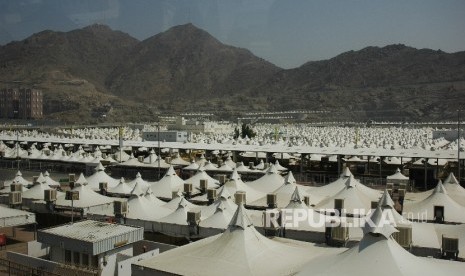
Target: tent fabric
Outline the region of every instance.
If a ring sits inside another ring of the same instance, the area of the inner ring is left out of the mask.
[[[398,168],[395,173],[395,174],[387,176],[387,180],[409,180],[409,177],[406,176],[402,174],[399,168]]]
[[[167,251],[153,258],[141,261],[135,264],[153,272],[157,271],[182,275],[290,275],[299,271],[304,263],[318,255],[338,252],[338,249],[322,247],[284,239],[267,239],[256,231],[246,213],[242,203],[237,209],[225,232],[178,248]]]
[[[279,173],[278,175],[278,171],[276,168],[273,164],[271,164],[267,171],[263,176],[256,180],[249,182],[245,183],[245,184],[254,189],[266,194],[272,192],[277,189],[283,184],[284,184],[284,179]]]
[[[435,188],[432,193],[428,197],[423,200],[416,202],[407,202],[404,204],[404,208],[403,212],[408,214],[414,218],[425,218],[428,220],[432,221],[435,219],[435,215],[434,210],[435,206],[444,206],[444,221],[446,222],[465,223],[465,216],[463,215],[465,212],[465,207],[461,205],[456,202],[451,198],[443,185],[440,181]]]
[[[36,218],[34,213],[16,209],[8,208],[0,205],[0,228],[7,227],[11,227],[23,225],[31,224],[36,222]]]
[[[161,179],[157,182],[152,183],[151,185],[151,189],[155,195],[159,197],[171,199],[172,197],[172,192],[175,191],[179,191],[183,189],[184,180],[177,175],[173,167],[171,165],[170,167],[165,174],[162,179]]]

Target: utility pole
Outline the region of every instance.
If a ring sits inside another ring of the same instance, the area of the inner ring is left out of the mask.
[[[458,181],[460,186],[461,180],[461,172],[460,155],[460,141],[461,137],[460,130],[460,110],[457,110],[457,147],[457,152],[458,170]]]
[[[158,179],[159,181],[161,177],[161,173],[160,162],[161,156],[160,139],[160,117],[158,120],[157,132],[158,130],[157,138],[158,136]]]

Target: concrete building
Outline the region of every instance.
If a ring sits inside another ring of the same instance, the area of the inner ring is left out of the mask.
[[[158,131],[146,131],[148,132],[143,132],[142,137],[145,141],[155,141],[176,142],[185,142],[187,141],[189,136],[187,131],[160,131],[158,134]]]
[[[143,240],[144,229],[140,227],[109,223],[91,220],[85,220],[77,222],[40,230],[37,233],[37,241],[28,242],[28,255],[12,252],[8,252],[7,256],[10,261],[24,266],[40,268],[43,273],[47,272],[53,275],[130,275],[131,264],[138,261],[153,257],[159,253],[158,244]],[[144,250],[141,254],[137,255],[136,248],[143,246]]]
[[[175,125],[168,125],[168,129],[171,130],[185,131],[193,133],[230,133],[234,130],[228,122],[216,122],[206,121],[200,122],[202,121],[187,120],[183,117],[177,117]]]
[[[43,95],[41,90],[26,88],[17,88],[11,89],[0,89],[0,118],[23,119],[37,119],[43,117]]]

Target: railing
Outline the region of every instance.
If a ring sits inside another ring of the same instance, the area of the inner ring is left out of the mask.
[[[26,265],[22,263],[18,263],[4,258],[0,258],[0,276],[6,275],[11,276],[54,276],[69,275],[92,276],[97,276],[101,274],[97,269],[93,269],[81,267],[76,267],[72,265],[59,264],[51,269],[46,269],[43,267],[33,267]]]

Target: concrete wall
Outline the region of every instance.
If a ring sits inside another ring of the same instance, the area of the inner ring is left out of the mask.
[[[159,249],[154,249],[156,250],[149,251],[140,255],[132,257],[122,261],[119,261],[117,265],[117,274],[118,276],[122,276],[131,275],[131,265],[134,263],[151,258],[159,254]]]
[[[48,255],[50,252],[50,247],[42,243],[35,241],[29,241],[27,245],[27,251],[29,256],[34,257],[42,257]]]

